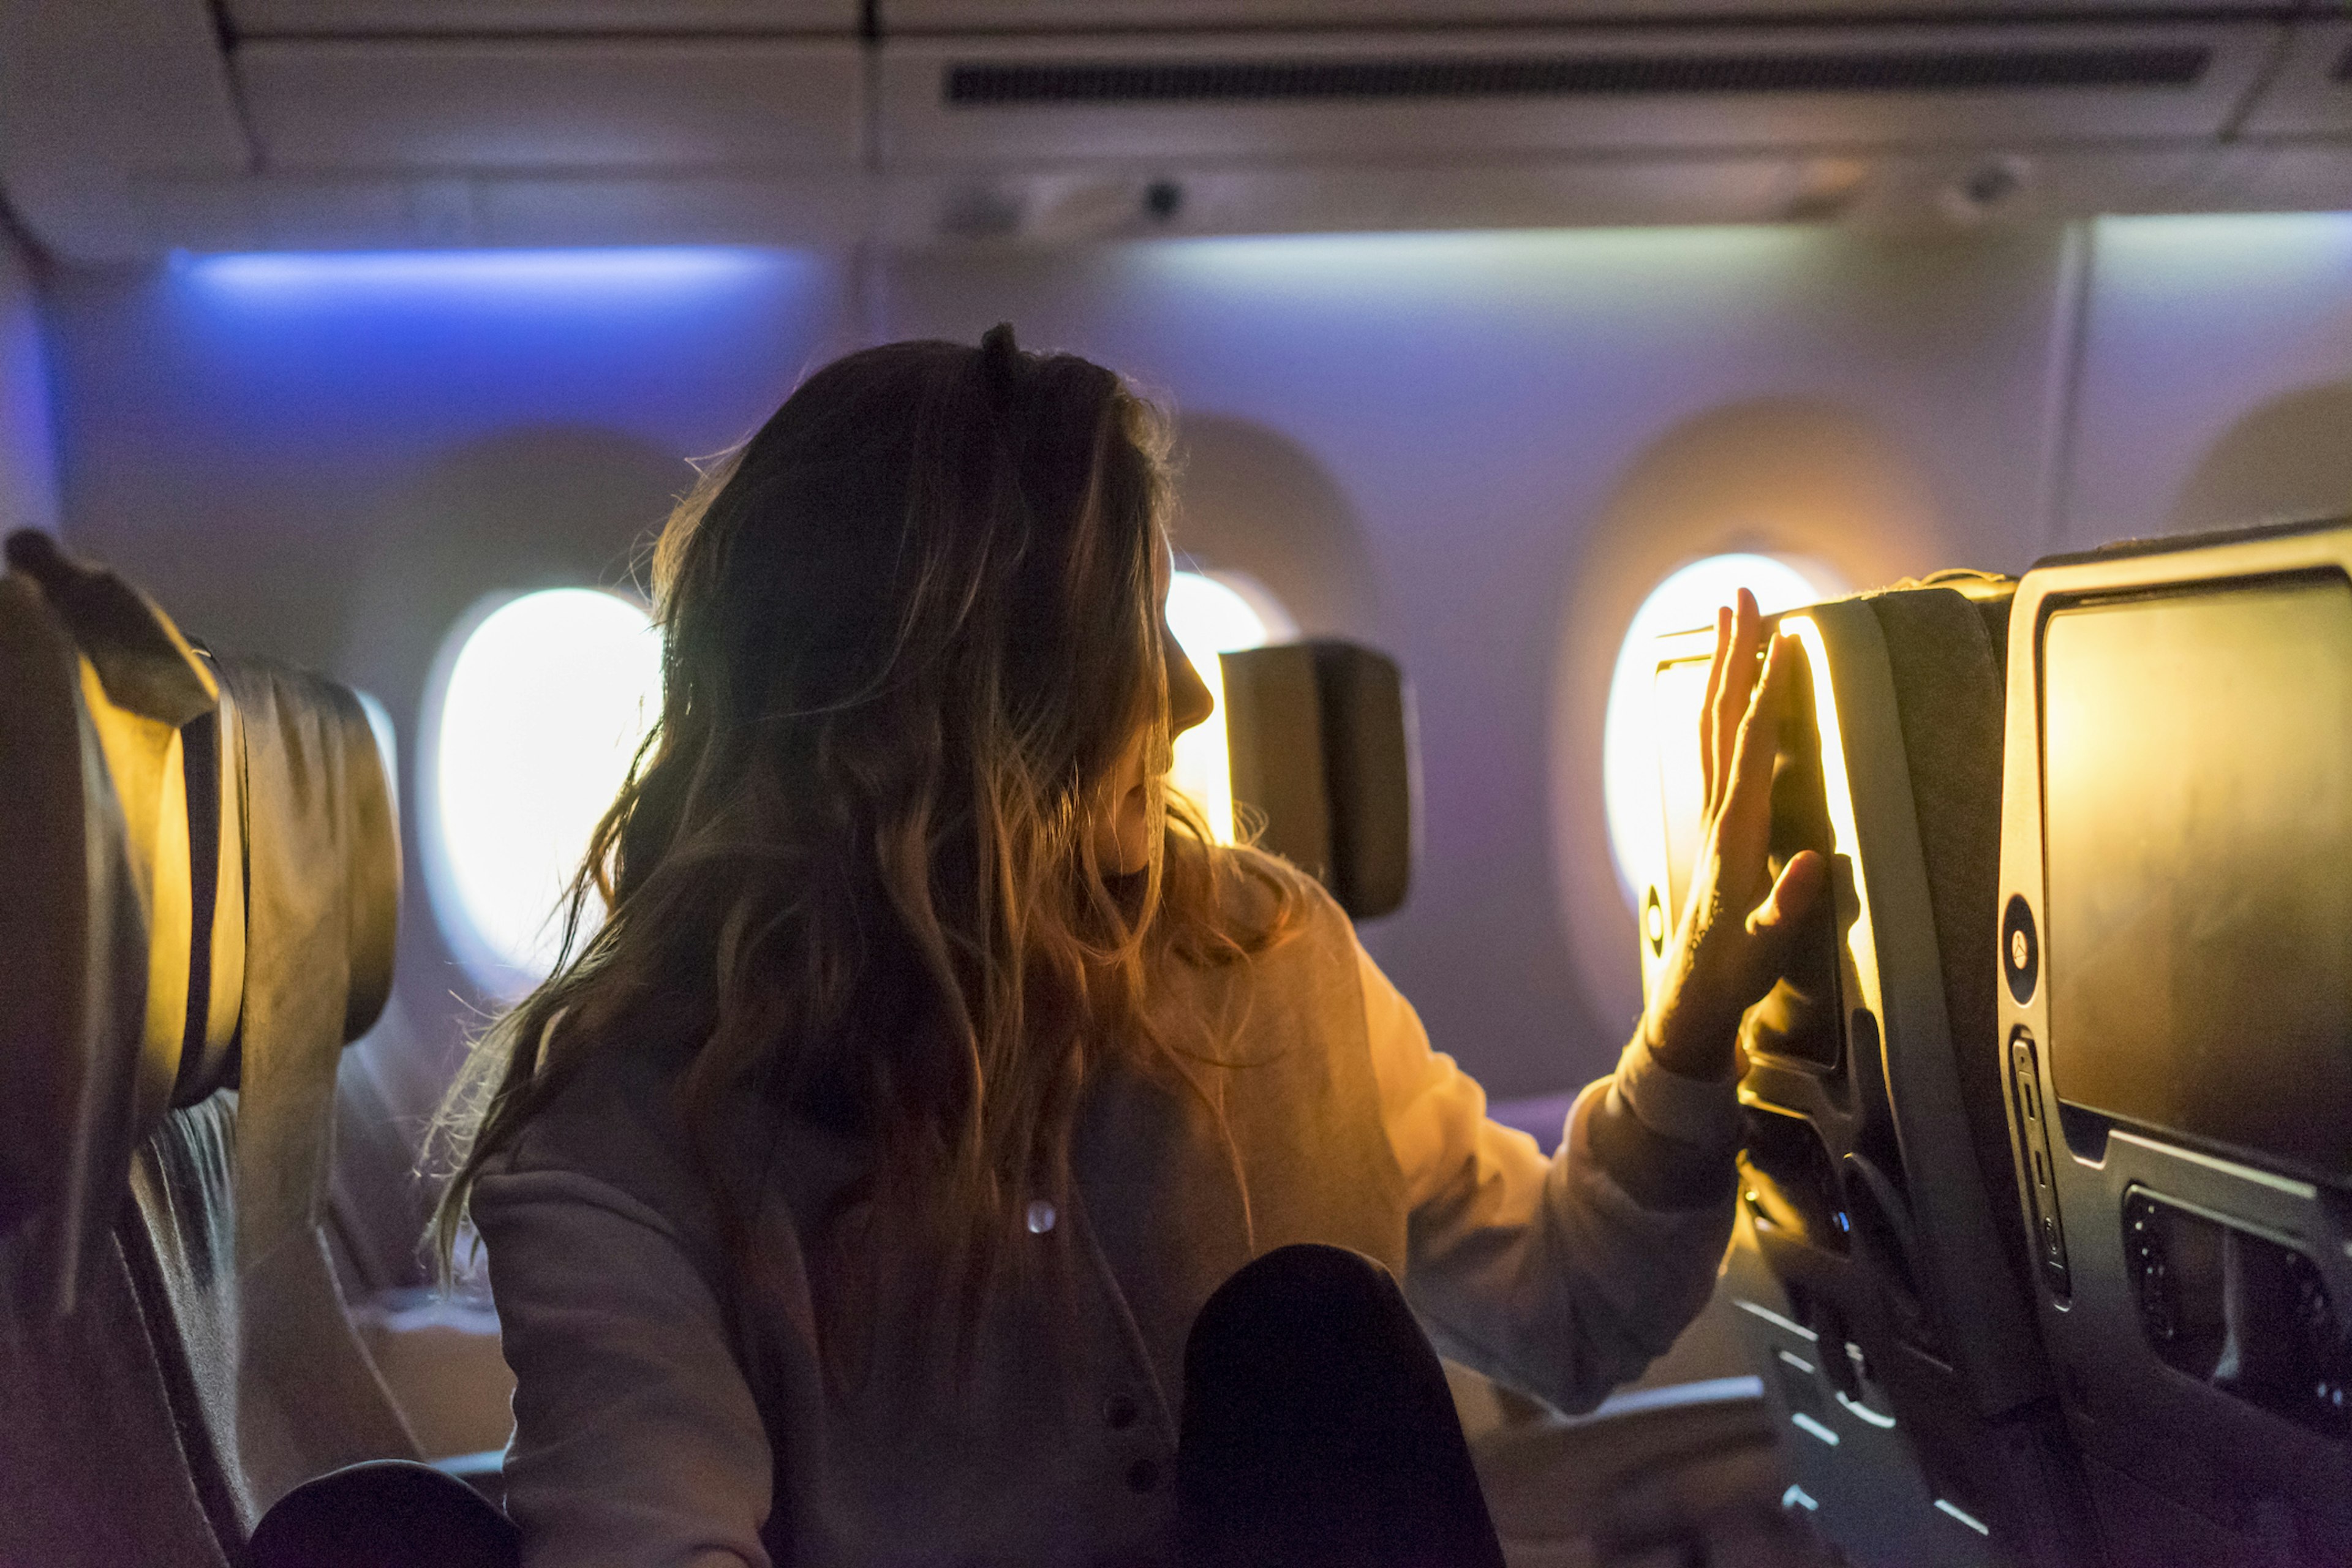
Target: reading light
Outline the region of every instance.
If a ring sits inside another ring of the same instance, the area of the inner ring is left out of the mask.
[[[1613,863],[1628,908],[1635,907],[1641,895],[1630,868],[1641,855],[1638,847],[1654,838],[1661,804],[1657,745],[1653,729],[1654,643],[1657,636],[1711,625],[1717,607],[1733,603],[1738,588],[1747,587],[1767,615],[1834,596],[1847,590],[1827,568],[1809,560],[1755,552],[1733,552],[1706,557],[1676,569],[1656,585],[1632,618],[1615,662],[1605,714],[1603,739],[1604,800]],[[1661,921],[1670,928],[1674,911],[1661,911]]]
[[[586,849],[594,824],[613,802],[660,701],[660,641],[645,609],[632,600],[594,588],[562,588],[486,600],[459,622],[445,644],[425,703],[419,791],[428,889],[441,927],[468,975],[496,998],[517,999],[549,974],[562,943],[561,900]]]
[[[1292,634],[1287,617],[1262,587],[1246,578],[1213,576],[1197,572],[1176,572],[1171,578],[1166,613],[1169,626],[1199,673],[1217,708],[1208,721],[1175,739],[1170,785],[1188,797],[1202,814],[1218,843],[1234,843],[1235,831],[1220,653],[1242,651]]]

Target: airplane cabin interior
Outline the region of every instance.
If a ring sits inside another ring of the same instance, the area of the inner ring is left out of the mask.
[[[1321,884],[1495,1121],[1549,1154],[1676,970],[1717,843],[1705,743],[1717,607],[1750,594],[1790,668],[1770,753],[1768,868],[1824,867],[1776,983],[1738,1021],[1737,1196],[1712,1300],[1642,1375],[1573,1412],[1448,1359],[1447,1382],[1509,1568],[2110,1568],[2352,1564],[2352,15],[2335,0],[5,0],[0,21],[0,1568],[265,1568],[272,1510],[344,1467],[405,1460],[499,1508],[515,1384],[478,1247],[445,1278],[424,1238],[449,1163],[435,1118],[469,1047],[566,952],[561,899],[663,702],[650,546],[670,510],[820,365],[873,344],[1016,331],[1110,366],[1169,418],[1169,625],[1216,706],[1163,760],[1212,837],[1277,855]]]

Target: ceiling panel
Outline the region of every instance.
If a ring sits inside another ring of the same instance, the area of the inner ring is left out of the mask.
[[[861,47],[850,40],[664,40],[269,42],[247,45],[236,51],[236,74],[265,168],[275,170],[564,168],[855,167],[861,156],[865,91]]]
[[[2352,20],[2298,23],[2282,65],[2248,115],[2240,132],[2251,136],[2352,135]]]
[[[0,1],[0,174],[15,214],[55,255],[108,259],[136,252],[139,242],[129,191],[131,179],[152,171],[241,173],[253,156],[220,49],[215,23],[205,0]]]
[[[1673,30],[1570,29],[1497,33],[889,39],[882,47],[879,154],[886,167],[937,167],[991,161],[1225,159],[1263,163],[1303,157],[1415,158],[1667,149],[1810,149],[1989,145],[2216,136],[2251,87],[2280,34],[2274,23],[2209,21],[2100,26],[2069,25]]]
[[[517,32],[545,34],[741,32],[824,32],[856,35],[862,22],[861,0],[226,0],[230,26],[241,37],[294,36],[324,37],[391,34],[473,35]]]

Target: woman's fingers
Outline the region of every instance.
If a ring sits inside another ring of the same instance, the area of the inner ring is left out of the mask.
[[[1753,977],[1748,988],[1759,999],[1790,967],[1794,942],[1807,914],[1823,894],[1828,879],[1828,864],[1818,851],[1803,850],[1788,861],[1766,899],[1748,915],[1746,924],[1750,948],[1747,962]]]
[[[1795,649],[1790,638],[1775,637],[1765,659],[1762,679],[1757,682],[1739,721],[1726,787],[1716,821],[1717,853],[1729,887],[1747,892],[1762,882],[1765,855],[1769,848],[1771,776],[1779,747],[1779,728]]]
[[[1753,598],[1743,591],[1737,607],[1718,616],[1717,654],[1702,742],[1711,755],[1706,847],[1662,984],[1654,994],[1643,1027],[1658,1060],[1672,1070],[1703,1078],[1718,1076],[1735,1058],[1738,1018],[1781,974],[1801,919],[1817,902],[1828,879],[1828,863],[1813,850],[1793,855],[1776,879],[1769,873],[1772,784],[1782,719],[1802,649],[1792,637],[1767,639]]]
[[[1777,972],[1788,938],[1821,895],[1827,879],[1828,864],[1818,852],[1807,848],[1788,860],[1767,899],[1749,915],[1747,924],[1751,932],[1772,944],[1771,965]]]
[[[1750,707],[1756,685],[1763,632],[1760,614],[1751,593],[1743,587],[1738,592],[1732,611],[1729,636],[1720,646],[1719,679],[1714,686],[1710,713],[1714,726],[1714,755],[1716,762],[1708,799],[1709,812],[1718,809],[1727,790],[1737,741],[1743,717]]]
[[[1698,714],[1703,779],[1704,810],[1710,817],[1718,798],[1722,770],[1718,763],[1717,742],[1720,726],[1717,710],[1724,683],[1734,626],[1733,610],[1728,606],[1719,606],[1716,615],[1714,648],[1709,664],[1706,694]]]

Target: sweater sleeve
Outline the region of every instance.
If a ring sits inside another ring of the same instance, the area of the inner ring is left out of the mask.
[[[759,1534],[771,1507],[771,1451],[754,1400],[730,1351],[717,1301],[672,1230],[656,1210],[610,1184],[574,1171],[544,1169],[484,1174],[471,1197],[471,1215],[487,1246],[505,1357],[516,1375],[515,1426],[505,1465],[506,1506],[523,1536],[523,1568],[572,1568],[624,1563],[652,1568],[770,1568]]]
[[[1665,1071],[1636,1038],[1612,1076],[1588,1086],[1572,1104],[1559,1152],[1547,1161],[1531,1137],[1487,1120],[1484,1090],[1447,1056],[1433,1051],[1413,1009],[1359,948],[1368,1031],[1384,1127],[1405,1180],[1409,1221],[1405,1293],[1443,1352],[1570,1411],[1588,1410],[1664,1351],[1707,1301],[1732,1224],[1738,1120],[1734,1079],[1706,1082]]]

